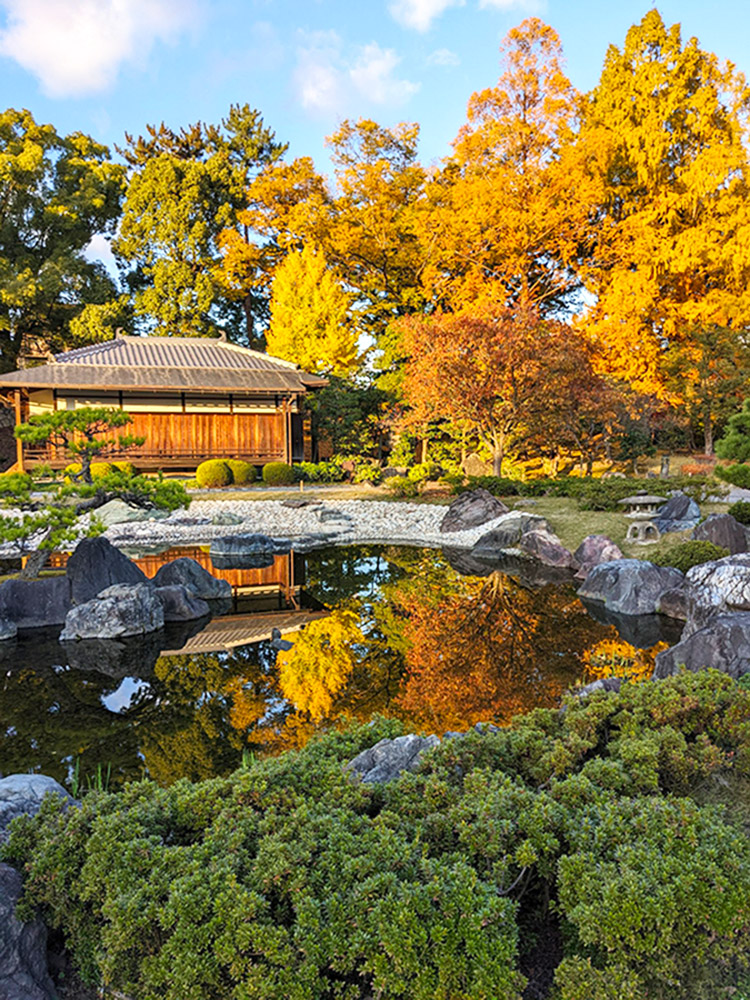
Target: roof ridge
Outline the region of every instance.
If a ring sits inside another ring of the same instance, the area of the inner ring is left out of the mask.
[[[220,341],[221,347],[240,352],[245,354],[249,354],[255,357],[268,359],[282,366],[291,368],[295,370],[299,367],[296,363],[271,355],[266,352],[259,351],[226,341]]]

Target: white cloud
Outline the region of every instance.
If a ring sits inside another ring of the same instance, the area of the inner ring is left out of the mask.
[[[91,239],[89,243],[84,249],[84,255],[87,260],[92,261],[98,261],[104,264],[108,271],[113,275],[117,275],[117,268],[115,259],[110,242],[104,234],[95,234]]]
[[[427,64],[437,66],[457,66],[461,63],[459,56],[454,52],[446,48],[441,48],[432,52],[427,58]]]
[[[465,0],[392,0],[389,6],[389,11],[395,20],[405,27],[411,28],[421,32],[426,32],[430,27],[433,21],[449,8],[464,5]]]
[[[0,32],[0,54],[13,59],[39,79],[45,93],[53,97],[83,96],[104,91],[113,84],[121,65],[126,62],[140,60],[147,54],[155,40],[171,41],[195,20],[194,0],[0,0],[7,15],[6,25]]]
[[[347,108],[351,106],[353,97],[362,102],[392,106],[402,104],[419,90],[420,84],[398,78],[395,72],[401,59],[393,49],[383,49],[375,42],[346,50],[341,37],[334,31],[312,33],[303,36],[303,44],[299,47],[297,63],[293,78],[298,97],[303,107],[319,112],[345,114]]]

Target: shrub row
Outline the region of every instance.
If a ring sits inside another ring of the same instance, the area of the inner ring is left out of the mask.
[[[340,1000],[519,1000],[524,995],[569,1000],[695,1000],[744,995],[750,940],[750,839],[744,827],[750,818],[750,691],[724,675],[708,670],[655,683],[626,685],[618,695],[600,692],[583,701],[570,698],[565,712],[538,709],[498,732],[448,740],[423,758],[419,771],[382,786],[362,785],[343,769],[344,762],[380,739],[398,734],[399,723],[382,720],[318,738],[299,751],[252,763],[229,777],[162,788],[146,781],[116,793],[90,792],[78,810],[47,799],[37,817],[16,820],[2,856],[26,871],[24,911],[40,906],[48,925],[62,930],[85,979],[140,1000]],[[730,812],[704,803],[723,798]]]
[[[198,486],[202,488],[219,488],[234,484],[241,485],[254,482],[257,475],[255,466],[248,462],[236,459],[229,459],[223,460],[215,459],[205,461],[198,466],[195,477]]]
[[[577,499],[580,508],[587,510],[620,510],[619,501],[639,490],[645,490],[651,493],[660,490],[680,490],[697,500],[704,499],[707,494],[722,492],[723,487],[708,477],[675,477],[665,480],[622,478],[565,477],[553,478],[543,478],[525,481],[489,476],[469,477],[468,482],[457,483],[452,479],[453,491],[459,493],[480,487],[497,496],[519,496],[534,497],[538,496],[571,497]]]

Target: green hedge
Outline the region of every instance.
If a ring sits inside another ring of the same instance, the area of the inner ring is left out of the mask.
[[[232,480],[235,485],[243,485],[254,482],[257,478],[257,472],[256,468],[253,464],[243,460],[235,459],[228,459],[224,462],[229,468],[232,474]]]
[[[708,541],[696,540],[690,540],[671,546],[663,551],[650,555],[650,561],[656,565],[662,566],[673,567],[685,573],[694,566],[725,557],[729,554],[729,550]]]
[[[508,479],[503,477],[469,477],[468,482],[454,485],[453,489],[456,494],[480,487],[497,496],[512,496],[535,497],[541,496],[570,497],[577,499],[580,509],[591,510],[620,510],[619,501],[639,490],[645,490],[650,493],[680,490],[699,502],[708,494],[726,492],[721,484],[705,476],[675,477],[665,480],[626,478],[563,477],[555,478],[543,478],[525,481]]]
[[[296,479],[293,467],[283,462],[270,462],[263,466],[262,473],[262,478],[264,483],[275,486],[280,485],[292,485]]]
[[[728,508],[728,513],[733,516],[736,520],[745,525],[750,525],[750,502],[746,501],[737,501]]]
[[[721,673],[706,671],[569,701],[565,712],[538,709],[499,732],[448,740],[424,757],[419,771],[384,786],[362,785],[343,769],[344,762],[382,738],[399,733],[398,723],[382,720],[318,738],[299,751],[256,762],[226,778],[162,787],[142,781],[117,794],[89,792],[78,810],[47,799],[37,817],[17,820],[1,856],[26,871],[24,913],[39,905],[47,924],[62,931],[85,979],[142,1000],[519,1000],[528,970],[555,968],[554,1000],[697,1000],[741,995],[750,938],[750,691]],[[541,979],[532,983],[526,996],[540,996]],[[729,812],[705,803],[725,801]]]
[[[746,489],[750,489],[750,465],[737,463],[726,467],[716,466],[715,474],[721,479],[736,486]]]

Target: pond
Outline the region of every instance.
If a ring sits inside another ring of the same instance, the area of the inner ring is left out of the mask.
[[[231,772],[246,754],[265,754],[303,745],[313,733],[345,717],[364,721],[376,714],[400,717],[409,728],[433,732],[465,729],[481,721],[505,723],[514,715],[537,706],[554,706],[570,686],[614,673],[636,677],[650,675],[655,652],[678,638],[680,626],[656,617],[623,624],[608,622],[600,610],[587,611],[569,585],[524,586],[508,573],[486,571],[484,576],[461,574],[439,550],[360,546],[278,556],[268,565],[215,569],[203,548],[173,550],[157,554],[131,554],[150,577],[164,561],[188,554],[231,582],[234,595],[210,622],[192,623],[139,639],[59,643],[56,631],[34,630],[0,645],[0,773],[39,771],[69,785],[75,769],[83,786],[101,779],[111,788],[144,775],[166,785],[181,777],[197,780]],[[274,627],[282,632],[284,650],[270,640]]]

